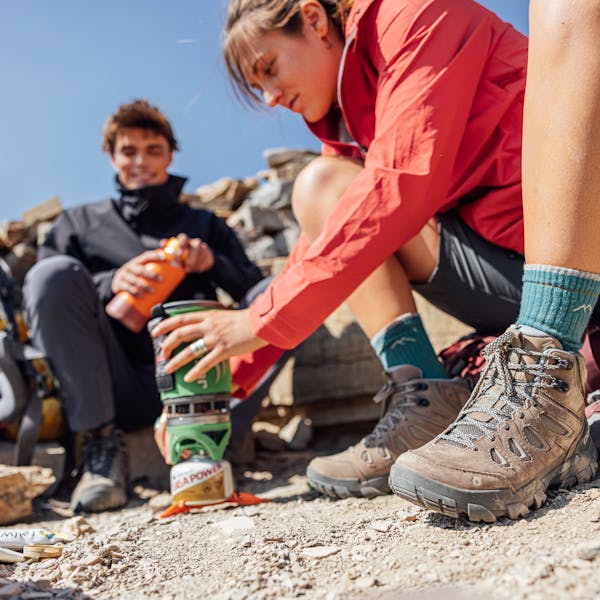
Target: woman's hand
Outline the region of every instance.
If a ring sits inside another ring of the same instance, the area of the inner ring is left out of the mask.
[[[165,409],[156,421],[154,425],[154,440],[163,458],[167,464],[171,464],[168,448],[169,446],[169,439],[167,431],[167,414]]]
[[[156,421],[154,425],[154,440],[166,464],[172,465],[172,463],[169,451],[170,441],[167,425],[167,413],[165,408],[158,419]],[[185,460],[189,459],[192,455],[192,451],[185,447],[181,452],[180,459]]]
[[[168,373],[172,373],[188,363],[201,357],[196,364],[185,376],[185,381],[190,382],[196,379],[225,359],[259,349],[268,343],[253,334],[248,310],[244,310],[207,310],[184,313],[164,320],[153,329],[152,334],[153,338],[168,334],[161,346],[161,359],[165,360],[170,358],[174,350],[182,344],[204,340],[200,345],[204,350],[199,352],[189,345],[170,359],[165,368]]]
[[[152,270],[148,268],[147,263],[156,262],[160,262],[165,260],[164,254],[158,250],[149,250],[129,260],[116,270],[111,283],[112,292],[116,294],[121,291],[125,291],[137,297],[141,297],[146,293],[154,292],[153,281],[159,282],[162,278]]]

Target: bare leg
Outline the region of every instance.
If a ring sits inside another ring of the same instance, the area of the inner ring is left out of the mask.
[[[576,350],[600,290],[600,214],[598,210],[600,188],[600,0],[530,0],[530,51],[524,122],[523,177],[526,264],[518,330],[512,328],[486,348],[487,366],[465,412],[436,440],[400,456],[390,473],[390,486],[400,496],[421,505],[454,516],[464,514],[473,520],[495,521],[499,517],[519,518],[544,502],[549,484],[565,487],[592,480],[597,470],[597,455],[584,418],[585,363]],[[534,444],[525,432],[534,433],[539,442]],[[527,379],[535,381],[534,385],[522,386]]]
[[[364,331],[370,338],[402,314],[417,312],[411,289],[410,281],[426,281],[434,269],[437,261],[438,234],[437,227],[432,224],[409,242],[394,256],[390,257],[359,286],[348,299],[348,303]],[[293,206],[295,215],[309,239],[314,240],[320,233],[331,211],[343,193],[362,169],[360,164],[351,160],[332,157],[321,157],[312,162],[299,176],[294,187]]]
[[[600,272],[600,212],[598,208],[600,191],[600,0],[532,0],[530,4],[531,37],[524,124],[523,175],[526,259],[528,263],[562,266],[596,273]]]

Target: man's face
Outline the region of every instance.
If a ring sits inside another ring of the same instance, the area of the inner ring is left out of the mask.
[[[116,136],[114,151],[111,156],[112,163],[117,172],[119,181],[127,189],[136,189],[147,186],[164,184],[168,178],[168,168],[172,161],[172,152],[166,138],[152,131],[138,128],[124,128],[119,130]]]

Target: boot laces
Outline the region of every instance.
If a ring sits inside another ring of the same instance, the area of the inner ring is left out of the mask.
[[[397,425],[405,419],[404,413],[406,409],[419,403],[419,398],[413,394],[417,391],[427,389],[427,384],[422,381],[414,380],[402,383],[390,380],[378,391],[374,398],[374,401],[381,404],[381,415],[379,420],[373,431],[365,439],[365,445],[368,447],[382,445],[386,445],[388,435]]]
[[[85,434],[83,442],[83,454],[79,469],[79,472],[89,472],[95,475],[110,478],[112,468],[117,455],[121,450],[124,442],[119,432],[114,430],[106,436],[96,432]]]
[[[571,363],[565,359],[518,347],[513,345],[514,332],[507,331],[483,349],[486,363],[479,383],[451,429],[438,436],[439,439],[456,446],[477,450],[476,441],[485,435],[489,440],[494,441],[494,434],[500,427],[509,430],[508,422],[515,413],[520,418],[524,418],[523,409],[530,405],[536,406],[535,391],[542,389],[559,389],[565,392],[568,387],[566,383],[553,375],[550,371],[572,367]],[[536,362],[526,363],[519,360],[525,356],[534,357]],[[514,356],[513,360],[509,360],[509,353]],[[482,421],[483,415],[490,418]]]

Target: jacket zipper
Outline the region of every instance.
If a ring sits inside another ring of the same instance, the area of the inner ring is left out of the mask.
[[[342,100],[342,81],[347,53],[352,42],[354,41],[356,28],[353,27],[344,46],[339,68],[337,82],[337,96],[338,102],[342,115],[343,123],[347,132],[352,139],[347,143],[357,148],[360,152],[363,158],[366,156],[367,148],[356,141],[355,137],[351,131],[345,116],[345,112]]]

